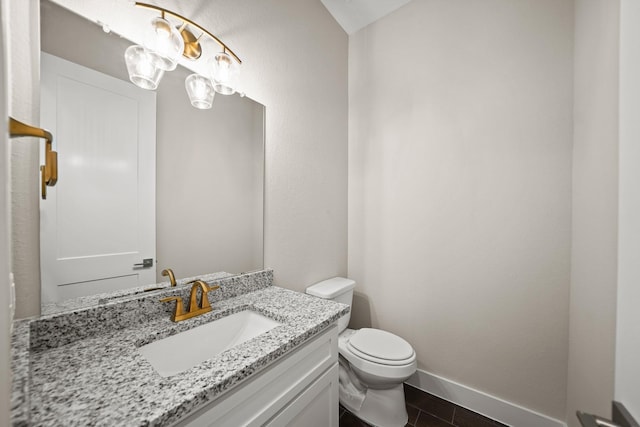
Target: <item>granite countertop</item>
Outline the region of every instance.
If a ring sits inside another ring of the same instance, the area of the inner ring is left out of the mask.
[[[271,285],[272,272],[267,270],[267,280],[262,277],[254,287],[250,279],[239,277],[222,280],[219,297],[210,298],[213,311],[179,323],[172,322],[165,308],[161,314],[133,322],[131,318],[120,319],[121,310],[148,304],[164,305],[157,302],[158,295],[124,303],[115,303],[69,313],[78,329],[78,318],[83,318],[89,331],[79,332],[69,329],[73,322],[60,316],[48,316],[16,324],[13,343],[14,375],[12,407],[12,421],[14,425],[42,426],[73,425],[163,426],[173,423],[204,403],[211,401],[329,326],[349,310],[347,306]],[[283,324],[177,375],[165,378],[160,376],[143,356],[136,351],[137,347],[242,310],[254,310]],[[129,326],[117,328],[118,322],[123,322]],[[58,331],[67,331],[64,336],[58,335]]]

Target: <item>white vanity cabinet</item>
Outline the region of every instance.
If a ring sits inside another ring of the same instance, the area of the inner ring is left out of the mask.
[[[294,350],[263,370],[255,374],[228,392],[211,402],[195,410],[174,425],[194,427],[215,426],[215,427],[264,426],[278,427],[283,426],[326,427],[338,427],[339,414],[338,403],[338,326],[334,325]]]

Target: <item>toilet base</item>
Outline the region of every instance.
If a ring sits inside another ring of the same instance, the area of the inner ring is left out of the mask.
[[[360,410],[356,410],[341,399],[340,402],[346,409],[360,419],[377,427],[403,427],[407,424],[408,418],[408,414],[406,410],[403,384],[402,383],[394,387],[382,390],[374,389],[368,389]]]

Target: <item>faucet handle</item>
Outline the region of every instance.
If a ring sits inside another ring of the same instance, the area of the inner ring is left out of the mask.
[[[209,303],[207,295],[209,291],[217,289],[221,287],[217,285],[209,286],[204,280],[199,279],[192,281],[188,284],[192,284],[191,301],[191,305],[195,303],[196,294],[195,293],[198,287],[202,290],[202,293],[200,302],[200,306],[199,308],[203,309],[210,308],[210,303]]]
[[[204,282],[205,286],[204,285],[203,290],[201,300],[201,308],[205,308],[210,307],[210,304],[207,295],[209,291],[215,290],[220,288],[220,286],[216,285],[210,286],[205,283]]]
[[[176,304],[174,312],[172,319],[175,323],[177,317],[183,315],[184,313],[182,298],[178,296],[170,296],[172,297],[167,297],[160,300],[160,302],[169,302],[175,300],[176,300]]]
[[[172,270],[173,269],[168,268],[163,270],[162,269],[161,275],[164,276],[169,276],[170,282],[172,287],[175,286],[176,286],[176,281],[175,276]]]

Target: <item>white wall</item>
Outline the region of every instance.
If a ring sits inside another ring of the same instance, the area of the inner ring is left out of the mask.
[[[621,0],[620,43],[620,133],[619,160],[620,164],[619,215],[618,278],[615,383],[615,399],[623,403],[636,419],[640,419],[640,336],[640,285],[640,262],[640,170],[640,121],[638,117],[640,109],[640,2],[633,0]]]
[[[374,325],[401,335],[416,348],[419,368],[559,419],[564,419],[566,387],[571,209],[572,77],[573,2],[569,0],[483,1],[422,0],[413,2],[351,36],[349,60],[349,274],[357,282],[353,326]]]
[[[216,30],[225,41],[229,39],[246,60],[243,75],[246,93],[266,106],[265,237],[265,266],[274,268],[276,284],[300,291],[319,280],[347,273],[347,70],[348,38],[321,3],[316,0],[264,0],[252,2],[227,1],[217,3],[202,21]]]
[[[567,418],[570,427],[579,425],[575,413],[577,409],[609,417],[613,395],[616,303],[618,171],[618,90],[619,2],[610,0],[575,0],[574,113],[572,255],[568,373]]]
[[[11,142],[11,167],[12,257],[12,270],[15,274],[17,306],[16,317],[26,317],[40,313],[39,223],[39,188],[40,184],[39,155],[41,148],[41,139],[21,138]],[[39,120],[39,0],[23,0],[9,2],[9,47],[9,79],[11,90],[11,98],[9,102],[9,111],[14,118],[31,125],[38,126]]]
[[[0,123],[0,183],[0,243],[0,300],[3,306],[0,310],[0,425],[9,425],[10,415],[11,377],[10,363],[11,359],[10,350],[10,316],[8,308],[9,300],[9,277],[11,256],[10,251],[9,208],[10,204],[9,169],[9,144],[7,123],[4,118]],[[8,114],[8,89],[7,85],[8,79],[7,71],[8,45],[7,33],[8,21],[8,0],[1,0],[0,5],[0,117],[6,118]]]

